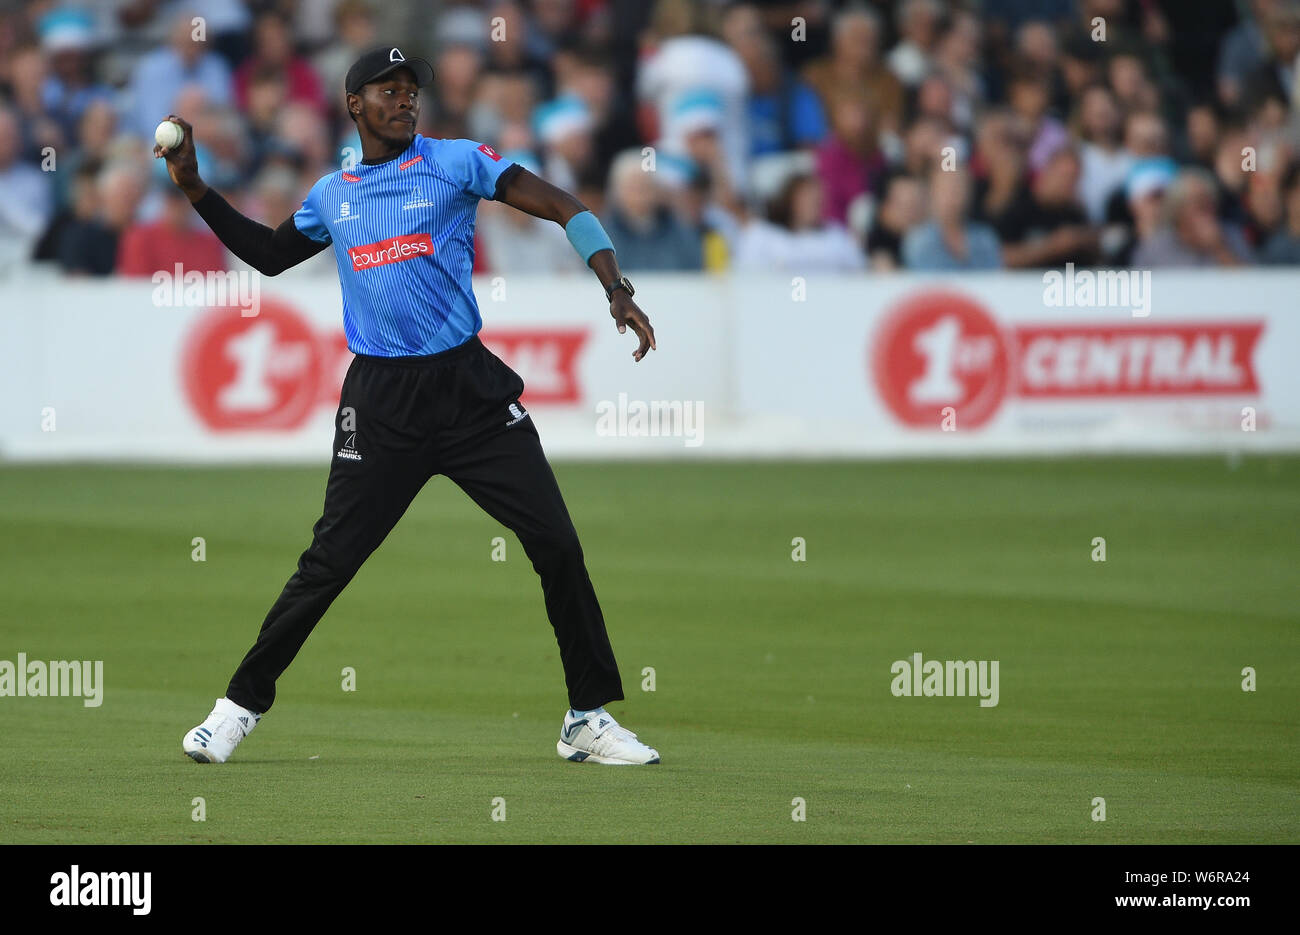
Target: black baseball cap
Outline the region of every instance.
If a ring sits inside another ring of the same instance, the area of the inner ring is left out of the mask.
[[[377,80],[402,67],[407,67],[415,74],[417,86],[424,87],[433,81],[433,68],[428,62],[420,58],[406,58],[399,48],[393,47],[380,47],[366,52],[350,67],[345,80],[345,90],[349,93],[359,93],[362,86]]]

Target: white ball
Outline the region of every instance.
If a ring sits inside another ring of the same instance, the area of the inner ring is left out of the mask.
[[[158,125],[155,131],[155,141],[161,146],[169,150],[177,149],[184,141],[184,130],[177,124],[169,120],[165,120]]]

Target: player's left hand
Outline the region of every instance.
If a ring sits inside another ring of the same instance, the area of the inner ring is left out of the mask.
[[[619,333],[623,335],[630,326],[640,339],[638,348],[633,352],[634,361],[640,361],[650,349],[656,349],[654,330],[648,319],[625,290],[620,289],[615,291],[610,303],[610,313],[617,325]]]

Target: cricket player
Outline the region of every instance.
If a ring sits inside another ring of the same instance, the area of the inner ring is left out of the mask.
[[[275,275],[332,246],[339,271],[347,345],[355,356],[343,381],[324,507],[306,551],[209,717],[183,736],[183,752],[200,763],[223,763],[273,705],[277,681],[332,602],[387,535],[430,476],[443,473],[518,537],[541,580],[545,606],[559,646],[570,706],[563,719],[557,751],[567,761],[609,764],[659,764],[660,754],[617,723],[603,705],[623,699],[621,680],[578,537],[529,414],[520,403],[523,381],[476,337],[482,324],[471,282],[478,200],[491,198],[563,226],[575,250],[599,278],[619,333],[631,328],[639,339],[634,362],[657,346],[649,320],[633,301],[633,287],[619,270],[610,240],[596,217],[574,197],[475,141],[428,139],[415,132],[422,88],[434,79],[430,64],[388,46],[365,53],[345,76],[346,106],[360,133],[363,157],[358,165],[326,175],[314,184],[299,210],[273,230],[237,212],[199,177],[191,125],[170,115],[185,133],[179,147],[153,149],[202,218],[233,253],[265,275]]]

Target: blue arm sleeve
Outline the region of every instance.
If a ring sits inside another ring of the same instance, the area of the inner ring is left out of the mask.
[[[570,242],[585,264],[589,262],[591,256],[603,249],[613,250],[613,245],[598,219],[589,211],[582,211],[572,217],[566,225],[565,230]]]

